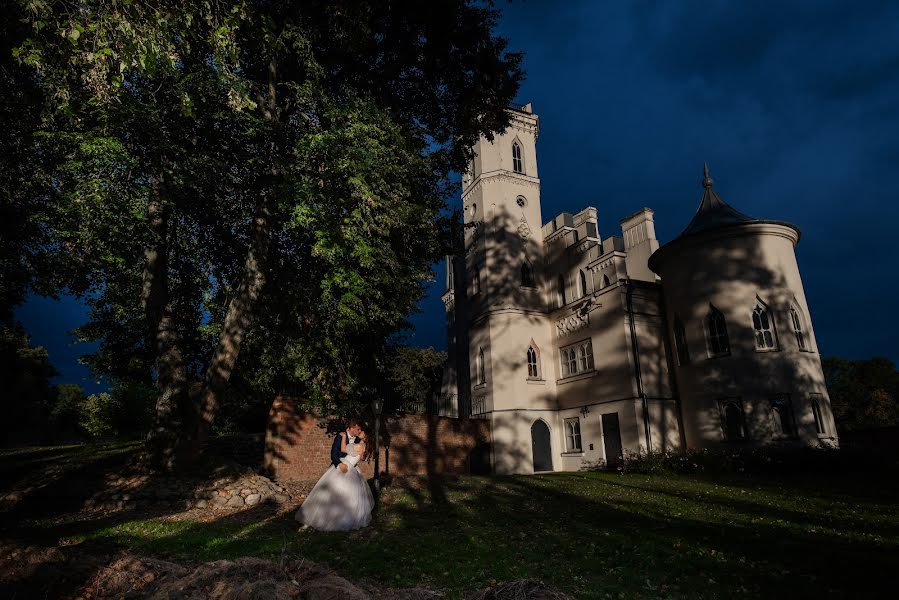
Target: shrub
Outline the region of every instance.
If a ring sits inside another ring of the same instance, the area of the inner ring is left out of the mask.
[[[102,392],[87,397],[82,405],[81,416],[79,422],[90,437],[96,440],[117,435],[117,430],[114,424],[116,415],[120,408],[117,400],[109,392]]]
[[[79,422],[89,436],[95,440],[112,437],[118,438],[137,437],[148,431],[152,421],[155,394],[152,389],[143,384],[117,384],[111,391],[89,396],[83,401]]]
[[[623,471],[631,473],[657,474],[664,473],[679,474],[702,473],[716,474],[731,473],[781,473],[861,471],[866,470],[897,470],[896,458],[887,454],[862,450],[838,449],[827,446],[807,447],[758,446],[731,448],[708,448],[678,452],[625,453]]]

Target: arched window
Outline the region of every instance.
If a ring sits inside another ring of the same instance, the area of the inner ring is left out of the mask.
[[[812,410],[815,424],[816,432],[819,434],[824,434],[825,430],[824,423],[821,411],[819,402],[817,398],[812,398],[811,403]]]
[[[528,378],[531,379],[540,379],[539,369],[538,354],[533,344],[528,347],[527,354]]]
[[[521,266],[521,287],[535,287],[532,270],[528,262],[525,260]]]
[[[610,284],[610,280],[608,276],[604,274],[601,279],[601,289],[605,289],[604,288],[609,286]]]
[[[710,357],[726,355],[730,353],[729,340],[724,315],[716,308],[710,304],[710,311],[705,320],[705,324],[708,343],[708,350]]]
[[[585,297],[588,293],[586,276],[583,270],[579,270],[579,285],[580,297]]]
[[[776,348],[776,338],[773,323],[770,317],[770,313],[766,305],[758,298],[752,314],[752,321],[755,334],[755,342],[757,350],[771,350]]]
[[[809,349],[803,326],[803,321],[798,310],[795,306],[791,306],[790,309],[791,322],[797,341],[798,346],[801,351],[808,351]]]
[[[471,282],[471,294],[476,295],[480,293],[481,289],[480,273],[480,269],[478,265],[474,265],[472,273]]]
[[[566,290],[565,279],[563,275],[558,275],[557,285],[558,301],[560,308],[566,304]]]
[[[586,342],[581,344],[578,348],[579,369],[581,372],[591,370],[594,368],[594,364],[592,350],[592,340],[587,340]]]
[[[522,152],[520,144],[516,141],[517,142],[513,142],[512,147],[513,171],[517,173],[524,173],[523,169]]]
[[[725,436],[727,441],[735,441],[744,439],[743,412],[739,403],[731,401],[726,403],[724,407],[724,418]]]
[[[674,323],[674,338],[678,363],[680,366],[690,363],[688,347],[686,340],[685,328],[682,322],[678,316],[675,316]]]
[[[580,429],[578,416],[565,420],[566,446],[566,451],[571,452],[577,452],[582,450]]]
[[[771,413],[774,426],[774,433],[783,436],[792,436],[794,433],[791,404],[789,394],[779,394],[771,397]]]
[[[484,354],[483,348],[480,348],[477,358],[477,380],[478,384],[484,384],[486,381],[485,363]]]

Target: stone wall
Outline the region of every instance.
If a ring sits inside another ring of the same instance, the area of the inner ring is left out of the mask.
[[[481,419],[458,419],[417,414],[399,414],[382,417],[379,467],[382,474],[394,476],[433,474],[462,474],[471,472],[482,473],[489,470],[490,423]],[[330,452],[333,436],[343,429],[343,423],[333,418],[323,418],[303,410],[301,401],[293,398],[277,397],[270,411],[265,443],[264,469],[272,478],[284,480],[317,480],[330,465]],[[367,462],[360,462],[360,468],[367,478],[374,475],[374,458]]]

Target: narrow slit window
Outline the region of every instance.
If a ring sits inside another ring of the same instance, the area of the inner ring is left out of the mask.
[[[705,320],[709,354],[712,357],[726,355],[730,353],[728,333],[724,316],[719,310],[710,304],[710,311]]]
[[[679,317],[675,316],[674,329],[674,337],[678,364],[682,366],[687,364],[690,362],[688,346],[687,345],[685,328]]]
[[[809,351],[808,343],[804,329],[802,319],[797,309],[793,306],[791,306],[790,311],[791,320],[794,332],[796,336],[797,344],[801,351]]]
[[[486,374],[484,352],[482,347],[479,351],[477,358],[477,378],[478,384],[484,384],[486,381]]]

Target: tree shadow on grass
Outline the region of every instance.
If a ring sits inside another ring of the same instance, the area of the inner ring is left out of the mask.
[[[811,497],[805,496],[803,508],[789,508],[795,500],[795,488],[792,493],[782,486],[733,486],[725,482],[715,483],[713,491],[703,491],[681,489],[673,491],[656,477],[647,481],[626,482],[634,480],[607,481],[606,485],[622,487],[637,491],[645,491],[683,501],[700,503],[706,507],[714,506],[763,519],[779,519],[805,526],[826,528],[841,527],[850,521],[854,530],[860,533],[868,532],[890,535],[899,535],[899,519],[893,524],[869,521],[865,514],[858,511],[859,505],[855,503],[841,506],[821,496]],[[865,507],[870,510],[880,512],[890,511],[889,505],[872,504]],[[810,509],[819,509],[827,512],[814,513]],[[844,521],[835,522],[838,517]]]
[[[441,478],[439,495],[432,499],[433,484],[424,477],[405,487],[401,480],[386,491],[381,509],[371,527],[353,532],[298,531],[291,506],[262,505],[235,512],[221,512],[208,522],[170,519],[167,511],[111,514],[89,521],[73,521],[45,529],[51,538],[86,538],[81,548],[126,549],[191,562],[244,556],[305,558],[337,569],[343,576],[399,586],[421,585],[445,591],[450,598],[503,581],[535,577],[580,598],[599,598],[622,593],[630,597],[859,596],[889,588],[895,564],[899,564],[899,541],[895,534],[896,510],[888,504],[870,518],[847,522],[843,528],[826,523],[829,508],[825,503],[809,502],[810,514],[780,511],[776,501],[789,491],[757,491],[775,504],[769,511],[778,518],[752,521],[764,511],[763,499],[730,499],[714,492],[715,481],[685,477],[653,477],[592,473],[567,473],[541,476]],[[886,527],[873,536],[871,524],[881,520]],[[698,491],[707,485],[713,502]],[[676,493],[678,481],[688,492]]]

